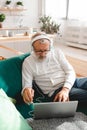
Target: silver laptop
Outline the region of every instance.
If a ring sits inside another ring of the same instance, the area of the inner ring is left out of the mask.
[[[65,117],[69,117],[74,116],[77,109],[78,101],[71,101],[67,102],[54,102],[40,103],[34,103],[34,119],[43,119],[52,118]]]

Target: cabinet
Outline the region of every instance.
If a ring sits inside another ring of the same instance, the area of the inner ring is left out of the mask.
[[[79,48],[84,49],[86,49],[87,51],[87,27],[78,27],[68,26],[65,31],[65,40],[67,45],[70,46]]]

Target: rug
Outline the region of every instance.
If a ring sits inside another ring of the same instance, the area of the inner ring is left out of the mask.
[[[29,124],[32,128],[32,130],[87,130],[87,116],[85,114],[78,112],[77,111],[74,117],[62,118],[56,118],[48,119],[44,119],[40,120],[42,119],[37,120],[31,119],[33,118],[27,119],[27,120]]]

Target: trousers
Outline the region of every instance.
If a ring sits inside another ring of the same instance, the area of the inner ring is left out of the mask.
[[[76,79],[73,86],[70,91],[69,95],[69,99],[72,101],[73,100],[78,100],[80,102],[87,102],[87,77],[83,77],[81,78],[76,78]],[[44,94],[35,82],[33,84],[33,88],[35,92],[35,94],[34,98],[35,102],[52,102],[55,96],[62,88],[57,89],[50,98],[48,95],[49,94]]]
[[[78,100],[80,102],[87,102],[87,77],[83,78],[78,78],[76,79],[74,84],[71,90],[69,96],[71,101],[72,100]]]

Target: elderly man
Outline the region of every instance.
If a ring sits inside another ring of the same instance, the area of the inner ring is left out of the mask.
[[[23,99],[25,103],[29,103],[33,102],[36,93],[37,95],[38,93],[38,97],[40,96],[45,99],[46,98],[50,99],[48,100],[51,101],[55,101],[53,102],[59,101],[63,101],[63,102],[71,100],[77,100],[83,102],[83,101],[87,101],[87,78],[81,78],[77,79],[73,68],[70,64],[65,57],[63,53],[60,49],[54,49],[52,43],[51,39],[45,34],[41,33],[37,33],[32,37],[31,42],[33,51],[32,51],[31,55],[26,58],[23,63],[22,70],[22,80],[23,86],[22,93]],[[34,85],[33,83],[34,81]]]

